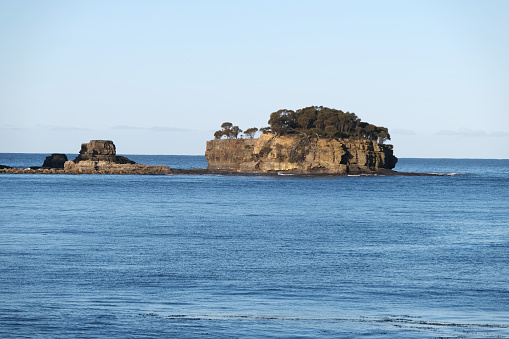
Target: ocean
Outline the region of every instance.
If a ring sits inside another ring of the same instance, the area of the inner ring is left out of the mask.
[[[334,177],[280,176],[168,175],[164,176],[0,174],[0,338],[172,338],[354,338],[364,336],[372,338],[509,338],[509,160],[435,159],[400,159],[395,171],[437,173],[442,176],[350,176]],[[207,167],[204,156],[126,156],[140,163],[186,169]],[[48,154],[5,154],[0,154],[0,164],[15,167],[40,166]]]

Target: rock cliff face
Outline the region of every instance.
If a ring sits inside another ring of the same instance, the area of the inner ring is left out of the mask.
[[[390,170],[395,167],[397,159],[393,154],[392,145],[383,145],[371,140],[364,139],[358,140],[341,140],[321,138],[315,138],[309,139],[298,136],[276,136],[267,132],[258,139],[224,139],[208,141],[205,155],[208,162],[208,170],[213,172],[262,173],[276,173],[280,172],[296,174],[331,174],[376,173]]]

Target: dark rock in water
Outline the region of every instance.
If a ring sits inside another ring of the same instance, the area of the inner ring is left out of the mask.
[[[135,164],[137,163],[131,160],[126,157],[122,156],[115,156],[115,158],[114,162],[117,164]]]
[[[64,168],[64,165],[66,161],[68,161],[67,155],[63,154],[55,153],[50,156],[46,157],[46,158],[42,166],[44,168]]]
[[[92,140],[88,143],[83,143],[78,157],[74,161],[74,163],[78,163],[81,161],[102,161],[109,162],[117,164],[137,164],[126,157],[116,155],[116,148],[114,144],[111,140]]]
[[[11,167],[3,165],[0,165],[0,169],[10,169]]]

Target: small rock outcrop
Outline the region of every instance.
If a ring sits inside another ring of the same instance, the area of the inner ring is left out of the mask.
[[[103,161],[111,163],[120,164],[137,164],[133,161],[132,161],[125,157],[116,155],[116,148],[112,140],[92,140],[88,143],[84,143],[81,145],[81,149],[78,156],[74,160],[75,163],[78,163],[82,161]]]
[[[116,155],[116,148],[114,144],[111,140],[92,140],[88,143],[81,144],[81,149],[79,154],[74,161],[67,161],[64,165],[64,172],[71,174],[173,174],[172,170],[167,166],[153,166],[138,164],[125,157]]]
[[[326,174],[339,175],[364,173],[369,174],[388,172],[395,167],[397,159],[393,154],[392,145],[379,144],[375,141],[366,139],[356,139],[304,138],[288,136],[277,136],[271,133],[264,133],[257,139],[224,139],[207,141],[206,157],[208,162],[208,170],[212,172],[230,172],[252,174],[283,173],[302,174]]]
[[[125,157],[116,155],[116,148],[114,144],[111,140],[92,140],[88,143],[82,144],[79,155],[73,161],[67,160],[67,155],[55,153],[46,158],[42,167],[16,168],[0,165],[0,173],[21,174],[110,174],[153,175],[173,174],[177,173],[167,166],[154,166],[139,164]]]
[[[67,155],[58,153],[55,153],[50,156],[46,157],[46,158],[42,166],[44,168],[62,168],[63,170],[65,162],[68,161]]]

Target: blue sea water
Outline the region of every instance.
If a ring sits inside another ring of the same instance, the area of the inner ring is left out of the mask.
[[[374,338],[490,338],[509,338],[509,160],[431,159],[400,159],[396,171],[438,173],[444,176],[407,177],[403,176],[356,176],[332,177],[184,175],[171,176],[57,175],[1,174],[0,182],[0,338],[62,338],[229,337],[348,338],[367,336]],[[206,162],[203,156],[127,156],[133,160],[148,164],[163,164],[178,168],[205,168]],[[46,154],[0,154],[0,164],[16,167],[41,166]]]

